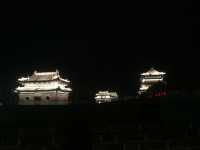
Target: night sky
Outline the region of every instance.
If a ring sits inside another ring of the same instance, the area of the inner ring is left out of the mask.
[[[168,75],[167,79],[171,89],[199,89],[200,77],[199,79],[199,56],[200,26],[198,20],[198,13],[194,3],[188,3],[184,2],[178,3],[162,3],[155,5],[151,1],[151,4],[146,4],[135,10],[116,11],[108,13],[100,13],[87,20],[83,14],[79,14],[75,16],[63,13],[49,13],[25,15],[13,14],[9,16],[4,16],[1,21],[0,39],[0,48],[1,52],[0,57],[1,76],[0,85],[1,91],[10,90],[14,89],[16,85],[16,79],[21,76],[31,75],[34,70],[43,71],[53,71],[58,68],[62,76],[71,80],[75,95],[76,102],[79,99],[84,100],[94,95],[95,92],[100,89],[107,89],[119,92],[121,96],[134,96],[138,85],[139,73],[147,70],[151,67],[162,71],[166,71]]]

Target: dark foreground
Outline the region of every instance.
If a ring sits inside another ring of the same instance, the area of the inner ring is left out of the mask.
[[[200,99],[150,99],[148,100],[132,100],[115,103],[97,105],[93,104],[89,105],[78,105],[47,107],[0,107],[0,150],[187,150],[200,150],[200,123],[199,119],[200,113]]]

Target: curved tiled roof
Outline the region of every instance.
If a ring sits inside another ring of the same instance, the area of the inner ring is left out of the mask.
[[[26,82],[35,81],[49,81],[58,79],[64,82],[69,82],[69,80],[63,79],[61,78],[58,71],[54,72],[39,72],[35,71],[32,76],[31,76],[27,78],[21,77],[23,78],[18,79],[18,81]]]
[[[140,74],[143,75],[163,75],[167,73],[163,72],[160,72],[156,70],[152,67],[153,68],[150,68],[147,72]]]

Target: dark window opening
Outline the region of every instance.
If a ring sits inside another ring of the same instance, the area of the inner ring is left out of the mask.
[[[29,100],[31,98],[27,97],[26,96],[26,100]]]
[[[36,101],[41,101],[41,97],[39,96],[35,96],[34,99]]]
[[[50,98],[51,97],[47,96],[46,99],[49,100]]]

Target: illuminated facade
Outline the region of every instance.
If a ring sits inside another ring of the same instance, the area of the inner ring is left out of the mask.
[[[32,76],[24,78],[24,77],[18,79],[19,86],[16,89],[16,93],[18,93],[18,104],[21,105],[64,105],[69,103],[69,94],[70,94],[72,90],[69,86],[70,81],[65,79],[61,78],[58,71],[56,69],[56,72],[39,72],[35,71]]]
[[[101,103],[110,102],[114,101],[118,99],[118,94],[116,92],[102,91],[98,91],[100,92],[96,93],[95,97],[96,103],[100,103],[99,104]]]
[[[167,73],[163,72],[160,72],[154,69],[155,68],[150,68],[150,70],[146,72],[141,74],[140,81],[140,87],[138,92],[140,95],[148,90],[151,86],[155,84],[155,83],[162,82],[165,74]]]

